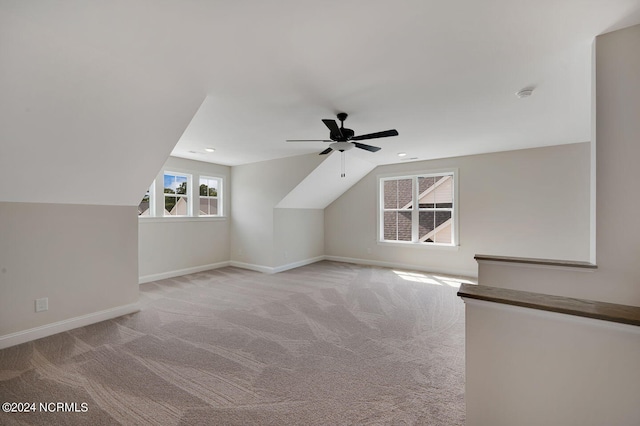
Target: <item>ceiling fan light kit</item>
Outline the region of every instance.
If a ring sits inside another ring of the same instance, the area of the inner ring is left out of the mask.
[[[330,132],[328,140],[287,140],[287,142],[332,142],[327,149],[323,150],[319,155],[325,155],[334,150],[342,153],[355,147],[361,149],[372,152],[377,152],[382,148],[357,142],[357,141],[395,136],[398,136],[399,133],[394,129],[373,133],[363,135],[355,136],[355,132],[351,129],[344,127],[344,121],[349,117],[347,113],[342,112],[337,114],[337,118],[341,122],[340,127],[334,119],[323,119],[322,121]],[[342,177],[345,177],[344,168],[344,157],[341,164],[343,164]]]
[[[333,150],[343,152],[352,149],[355,145],[351,143],[347,142],[334,142],[329,145],[329,147]]]

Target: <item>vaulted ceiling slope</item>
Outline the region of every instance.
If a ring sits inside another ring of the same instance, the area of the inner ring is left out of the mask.
[[[366,154],[350,152],[341,153],[333,151],[291,191],[275,206],[279,208],[324,209],[361,179],[374,169],[375,165],[365,159]]]
[[[119,205],[136,205],[171,151],[205,97],[203,87],[152,63],[147,56],[146,45],[157,41],[153,29],[145,26],[142,13],[132,6],[68,1],[11,2],[2,0],[0,4],[0,175],[0,201]]]
[[[233,165],[322,151],[326,143],[285,143],[284,139],[322,139],[328,137],[320,119],[333,117],[342,110],[350,114],[347,123],[358,135],[396,127],[401,135],[379,141],[383,150],[368,156],[375,164],[398,162],[397,152],[424,159],[590,140],[591,118],[591,45],[595,35],[640,22],[640,0],[585,1],[581,0],[500,0],[447,2],[426,0],[269,1],[123,0],[90,3],[84,0],[0,0],[0,179],[0,201],[23,201],[135,205],[171,150],[176,156]],[[529,99],[517,99],[513,93],[528,86],[536,89]],[[215,153],[204,153],[206,147],[216,148]]]

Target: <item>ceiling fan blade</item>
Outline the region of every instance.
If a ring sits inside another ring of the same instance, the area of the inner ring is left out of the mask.
[[[369,139],[388,137],[394,136],[398,136],[399,133],[394,129],[390,130],[362,135],[351,138],[352,141],[364,140]]]
[[[341,139],[343,136],[341,129],[338,126],[336,121],[335,120],[327,119],[322,119],[323,123],[328,127],[332,135],[339,136]]]
[[[372,152],[376,152],[380,150],[382,148],[378,147],[360,143],[354,142],[354,145],[358,148],[366,150]]]
[[[286,142],[334,142],[331,140],[286,140]]]
[[[325,155],[331,152],[332,150],[332,148],[328,148],[326,149],[319,154],[320,155]]]

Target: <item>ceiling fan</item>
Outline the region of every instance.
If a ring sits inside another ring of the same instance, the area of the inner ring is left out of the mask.
[[[356,136],[352,129],[344,128],[344,122],[349,115],[343,112],[337,114],[337,118],[341,123],[339,128],[336,121],[332,119],[323,119],[322,121],[330,131],[329,139],[319,140],[287,140],[287,142],[332,142],[329,147],[320,153],[320,155],[325,155],[329,153],[333,150],[343,152],[354,147],[373,152],[379,151],[382,148],[357,142],[358,141],[379,138],[389,137],[399,135],[396,129]]]

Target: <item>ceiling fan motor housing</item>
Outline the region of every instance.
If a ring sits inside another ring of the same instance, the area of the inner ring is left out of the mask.
[[[330,139],[336,141],[341,142],[348,141],[353,137],[355,133],[352,129],[345,128],[341,128],[342,135],[330,133]]]

